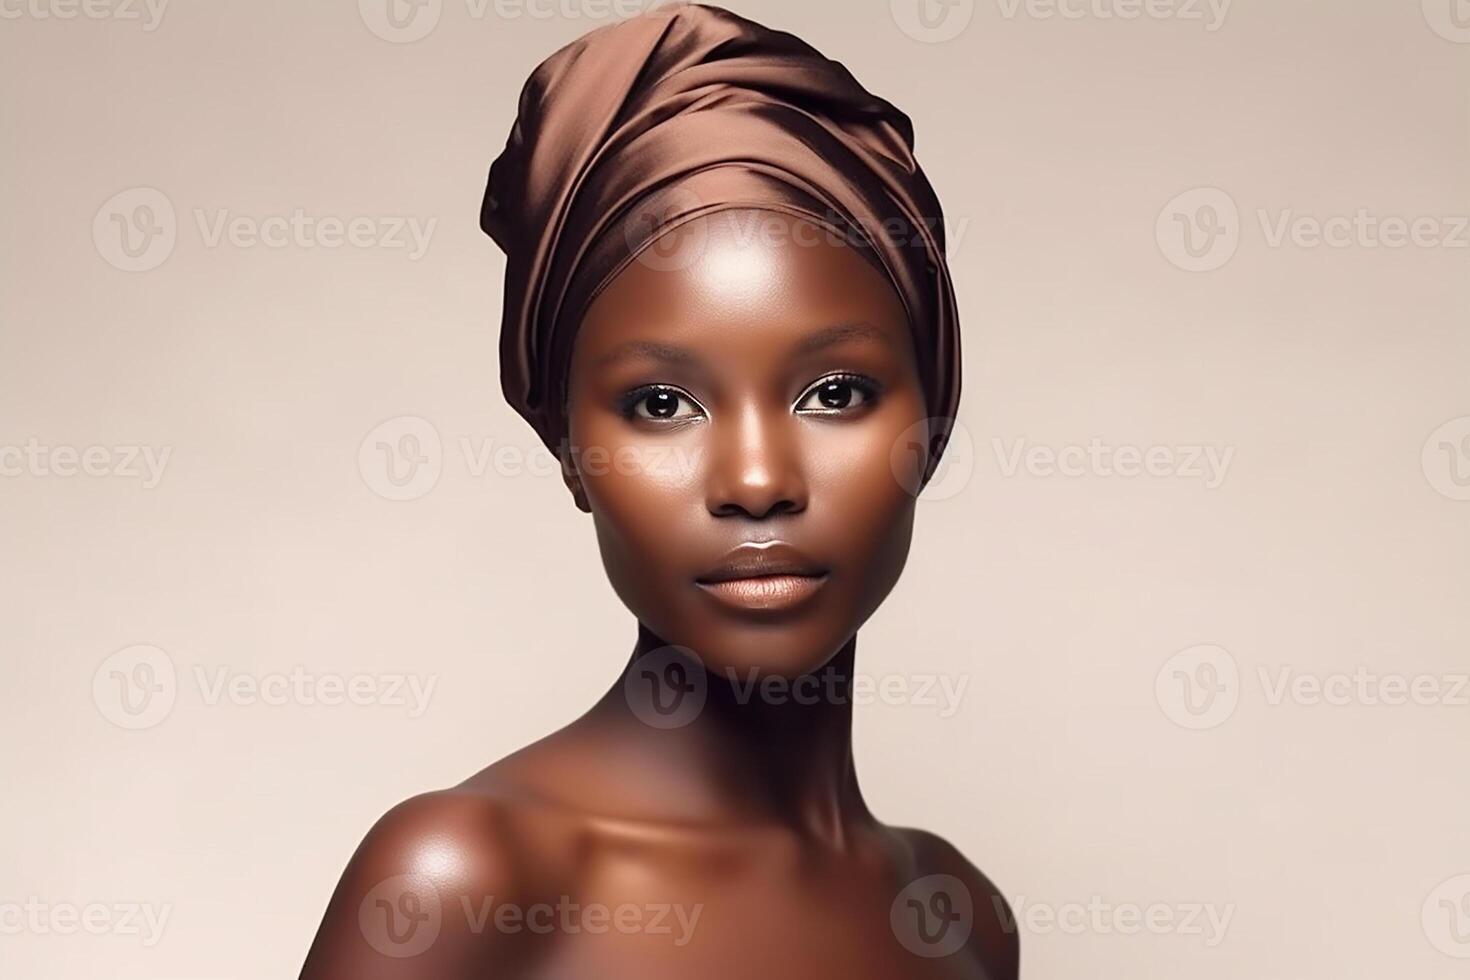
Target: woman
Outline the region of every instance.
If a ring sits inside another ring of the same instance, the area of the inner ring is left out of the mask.
[[[302,975],[309,980],[408,978],[1016,977],[1018,941],[1003,898],[954,848],[932,834],[884,826],[869,813],[858,787],[849,739],[856,633],[894,586],[907,557],[918,490],[933,473],[959,398],[958,332],[937,201],[913,159],[910,120],[801,41],[708,6],[664,8],[588,35],[543,62],[525,87],[512,137],[491,170],[481,225],[508,253],[501,351],[504,394],[558,455],[575,505],[592,516],[609,581],[638,621],[636,644],[617,682],[582,718],[448,790],[414,797],[385,814],[357,850],[332,898]]]

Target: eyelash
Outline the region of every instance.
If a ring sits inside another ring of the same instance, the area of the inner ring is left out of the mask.
[[[795,403],[799,406],[823,386],[835,382],[847,383],[864,397],[859,406],[818,410],[813,414],[836,415],[872,409],[882,393],[882,386],[875,380],[865,375],[848,372],[838,372],[821,378],[805,388]],[[646,384],[630,390],[621,397],[618,407],[621,414],[630,421],[640,417],[642,421],[663,424],[686,422],[692,418],[655,419],[638,416],[635,410],[642,401],[653,394],[667,393],[688,401],[698,409],[702,418],[707,415],[702,405],[684,390],[676,386],[665,384]]]
[[[882,390],[881,386],[876,380],[864,375],[848,372],[840,372],[822,377],[808,387],[797,400],[798,406],[825,385],[835,382],[845,383],[862,395],[863,400],[860,405],[840,408],[817,410],[817,414],[833,415],[867,411],[876,405]]]

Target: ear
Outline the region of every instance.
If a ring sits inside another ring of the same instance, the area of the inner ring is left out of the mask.
[[[581,476],[575,465],[575,454],[571,449],[568,438],[562,438],[557,456],[561,465],[561,469],[564,482],[573,497],[575,506],[584,513],[591,513],[590,506],[587,499]]]

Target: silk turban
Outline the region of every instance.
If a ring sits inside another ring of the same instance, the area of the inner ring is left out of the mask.
[[[930,416],[927,481],[948,438],[960,395],[959,324],[946,260],[943,218],[937,198],[913,156],[913,124],[898,108],[866,91],[846,69],[789,33],[772,30],[716,7],[680,3],[595,30],[552,55],[532,72],[520,95],[517,117],[504,150],[490,167],[480,226],[507,254],[500,352],[503,395],[555,453],[566,436],[566,384],[572,340],[582,315],[601,289],[655,240],[696,217],[724,209],[751,208],[785,212],[841,232],[887,274],[906,308]]]

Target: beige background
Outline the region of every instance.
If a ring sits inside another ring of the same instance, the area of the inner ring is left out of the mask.
[[[946,207],[965,328],[965,421],[974,451],[947,469],[944,499],[925,500],[907,576],[861,637],[862,669],[917,685],[935,674],[969,684],[951,716],[919,699],[858,709],[859,772],[878,815],[949,835],[1021,910],[1025,977],[1359,978],[1464,976],[1470,949],[1470,792],[1467,786],[1470,553],[1470,248],[1470,3],[1447,0],[1240,0],[1216,17],[1196,0],[1072,0],[1066,7],[960,0],[928,31],[907,0],[733,1],[734,9],[807,38],[913,116],[922,160]],[[502,258],[476,226],[485,170],[506,137],[523,77],[553,49],[608,19],[609,0],[558,0],[541,20],[508,3],[442,0],[395,32],[375,2],[172,2],[155,22],[142,3],[9,0],[0,5],[5,210],[0,318],[0,655],[1,659],[0,970],[6,978],[241,979],[294,976],[338,872],[370,821],[401,797],[450,783],[577,715],[614,677],[634,631],[601,575],[590,525],[550,474],[523,472],[535,438],[499,399],[495,352]],[[375,704],[253,703],[244,688],[211,700],[219,678],[262,684],[299,667],[304,676],[379,685]],[[1155,447],[1160,475],[1124,476],[1091,461],[1071,476],[1008,455],[1020,447]],[[1312,246],[1309,229],[1273,242],[1279,221],[1358,216],[1365,223],[1434,219],[1398,249],[1354,228],[1344,247]],[[314,221],[365,218],[355,246],[301,233],[279,248],[249,241],[252,224],[297,210]],[[119,700],[139,656],[175,679],[140,716]],[[409,447],[420,434],[420,482],[394,488],[376,444]],[[1274,691],[1282,676],[1335,685],[1359,671],[1342,705]],[[67,907],[106,904],[102,935],[61,935]],[[128,475],[128,446],[170,452],[160,480]],[[119,902],[169,915],[158,942],[133,933]],[[405,674],[436,684],[419,717],[388,688]],[[394,246],[393,219],[434,222],[425,251]],[[175,232],[125,255],[116,219]],[[1222,235],[1191,259],[1176,214],[1200,230],[1213,214]],[[1231,453],[1220,480],[1194,474],[1190,446]],[[1163,935],[1129,930],[1128,903],[1173,917]],[[1191,905],[1231,915],[1223,937],[1188,919]],[[89,474],[67,475],[66,452],[96,446]],[[1438,703],[1392,705],[1394,677]],[[1091,903],[1098,911],[1062,930],[1045,917]],[[248,220],[212,239],[219,217]]]

